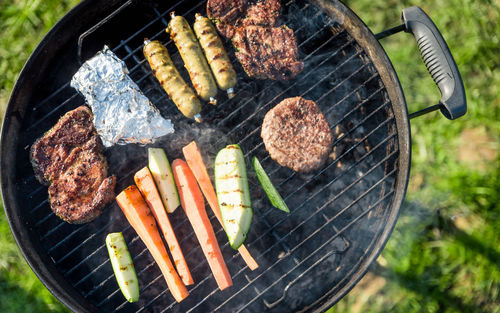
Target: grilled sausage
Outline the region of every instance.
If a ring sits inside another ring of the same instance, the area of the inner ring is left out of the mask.
[[[201,16],[200,14],[196,14],[196,20],[193,26],[194,31],[207,59],[217,83],[220,89],[227,91],[230,98],[233,94],[233,88],[236,84],[237,80],[236,73],[230,61],[226,51],[211,21],[206,17]]]
[[[170,98],[171,98],[183,115],[189,118],[199,119],[199,113],[201,110],[201,103],[194,92],[183,79],[173,63],[167,49],[158,40],[150,41],[146,40],[144,45],[143,52],[152,69],[153,73],[160,83]]]
[[[166,30],[176,45],[185,64],[185,66],[189,74],[193,85],[200,98],[213,104],[215,104],[215,97],[217,93],[217,87],[209,67],[198,42],[190,26],[184,17],[180,16],[175,16],[172,11],[171,17],[172,17]]]

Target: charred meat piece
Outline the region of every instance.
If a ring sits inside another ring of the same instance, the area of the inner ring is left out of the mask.
[[[50,185],[48,189],[51,207],[55,214],[69,223],[79,224],[88,222],[100,215],[105,205],[114,199],[114,189],[116,181],[114,176],[108,177],[106,160],[102,154],[102,142],[98,136],[92,121],[92,113],[88,107],[82,106],[67,113],[61,117],[54,127],[32,145],[30,153],[31,162],[38,180],[43,184]]]
[[[251,77],[262,79],[270,78],[276,80],[281,79],[285,80],[293,78],[303,70],[304,63],[298,59],[298,55],[296,39],[293,30],[285,26],[278,27],[246,26],[238,28],[233,39],[233,44],[237,50],[236,55],[246,73]]]
[[[237,27],[254,25],[261,26],[273,27],[277,25],[277,21],[280,15],[280,11],[281,5],[280,0],[263,0],[257,1],[237,0],[208,0],[207,5],[207,16],[215,21],[217,28],[222,35],[227,38],[232,38],[234,35]]]
[[[238,26],[249,26],[251,25],[272,27],[277,26],[277,22],[280,15],[281,4],[279,0],[263,0],[252,4],[248,6],[244,17],[239,21]]]
[[[332,137],[330,128],[325,118],[314,101],[304,99],[300,97],[295,97],[283,100],[265,115],[261,133],[265,146],[271,157],[281,165],[286,166],[298,172],[309,172],[321,167],[327,158],[330,152],[332,144]]]
[[[207,15],[210,19],[214,20],[218,30],[224,37],[231,38],[234,33],[234,27],[239,19],[244,15],[248,1],[246,0],[207,0]]]

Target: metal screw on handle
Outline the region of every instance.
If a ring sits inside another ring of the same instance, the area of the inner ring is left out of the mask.
[[[460,73],[452,55],[441,33],[427,14],[420,7],[409,7],[402,10],[402,20],[403,24],[380,33],[375,36],[378,40],[399,32],[403,30],[414,35],[423,60],[428,70],[442,94],[439,104],[431,106],[427,108],[409,115],[412,118],[440,109],[444,116],[452,120],[464,115],[467,110],[465,91]]]

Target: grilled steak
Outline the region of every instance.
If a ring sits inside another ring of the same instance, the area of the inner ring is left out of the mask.
[[[67,113],[61,117],[54,127],[32,145],[30,155],[35,174],[41,183],[49,186],[48,190],[51,207],[55,214],[67,222],[77,224],[89,222],[100,215],[105,205],[114,199],[114,187],[117,179],[113,176],[108,177],[106,160],[102,154],[102,143],[92,123],[92,113],[88,107],[82,106]]]
[[[238,51],[236,56],[249,76],[261,79],[291,79],[301,72],[304,66],[303,62],[298,59],[297,44],[293,30],[285,26],[281,27],[276,27],[279,19],[281,6],[280,0],[263,0],[251,2],[244,0],[207,0],[207,15],[216,22],[217,28],[222,35],[233,40],[233,44]]]
[[[281,165],[289,167],[298,172],[309,172],[318,168],[324,163],[328,156],[332,145],[332,140],[331,131],[325,118],[314,101],[304,99],[300,97],[295,97],[283,100],[265,115],[261,133],[265,146],[271,157]]]
[[[211,19],[215,21],[217,28],[221,34],[227,38],[231,38],[234,34],[234,27],[239,19],[243,16],[247,6],[248,2],[247,0],[207,0],[207,16]]]
[[[239,21],[238,26],[249,26],[251,25],[273,27],[276,26],[280,13],[281,5],[280,0],[263,0],[252,4],[248,6],[246,11],[244,17]]]
[[[237,27],[254,25],[271,27],[276,26],[280,13],[281,3],[280,5],[280,0],[264,0],[249,2],[246,0],[208,0],[207,5],[207,14],[209,18],[215,20],[217,28],[221,34],[227,38],[232,38],[234,35]]]
[[[286,80],[294,77],[301,72],[304,66],[303,62],[298,59],[296,39],[293,31],[286,26],[280,27],[244,26],[237,28],[235,36],[233,38],[233,43],[237,50],[236,55],[246,73],[251,77],[262,79],[270,78],[275,80],[282,79]]]

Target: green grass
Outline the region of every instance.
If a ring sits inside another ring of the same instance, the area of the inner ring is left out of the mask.
[[[447,40],[463,78],[466,90],[469,110],[466,116],[454,121],[447,120],[437,112],[412,120],[412,165],[409,191],[395,230],[377,263],[371,269],[365,288],[356,289],[332,308],[333,312],[500,312],[500,249],[498,245],[500,238],[500,196],[500,157],[481,161],[481,166],[459,159],[459,151],[475,149],[460,140],[463,130],[480,129],[490,138],[489,149],[498,153],[500,133],[500,1],[439,0],[393,1],[354,0],[347,2],[375,32],[398,25],[403,7],[418,5],[429,13]],[[440,95],[421,60],[412,35],[401,33],[381,41],[395,67],[402,84],[410,113],[438,102]],[[378,282],[380,287],[369,287],[372,282],[377,282],[373,277],[383,277]],[[470,151],[475,155],[480,151]]]
[[[462,74],[466,88],[469,110],[466,116],[451,122],[437,112],[412,120],[412,165],[409,191],[395,230],[381,256],[361,284],[329,311],[340,312],[500,312],[500,247],[500,209],[499,205],[500,175],[500,159],[498,155],[500,135],[500,2],[496,0],[421,0],[407,1],[385,0],[351,0],[346,1],[374,32],[398,25],[402,8],[414,5],[420,6],[429,13],[446,38]],[[0,2],[0,109],[4,107],[18,73],[32,50],[53,23],[59,19],[76,1],[4,1]],[[40,283],[23,260],[12,238],[3,214],[0,214],[0,312],[57,312],[65,310]],[[401,33],[381,41],[394,65],[404,90],[410,113],[439,101],[440,95],[421,60],[412,35]],[[472,162],[459,156],[464,151],[476,156],[482,155],[481,148],[490,151],[489,157]],[[462,133],[470,129],[482,135],[471,140],[460,140]],[[488,142],[481,146],[474,143],[488,137]]]
[[[0,113],[3,115],[11,90],[23,65],[34,48],[55,22],[59,19],[73,6],[79,1],[74,0],[50,1],[8,0],[10,1],[0,1]],[[28,266],[21,254],[12,236],[2,208],[0,215],[0,312],[64,312],[68,311],[42,284]]]

